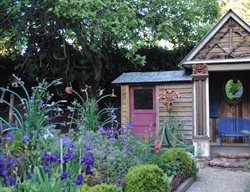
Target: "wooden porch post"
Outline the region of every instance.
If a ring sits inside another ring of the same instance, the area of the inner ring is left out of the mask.
[[[192,66],[193,70],[192,74],[193,80],[193,143],[195,151],[195,156],[200,157],[210,157],[210,153],[209,132],[209,95],[208,76],[208,72],[207,65],[205,64],[195,64]]]

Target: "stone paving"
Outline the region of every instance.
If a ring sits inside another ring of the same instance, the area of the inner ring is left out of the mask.
[[[196,180],[193,184],[187,191],[188,192],[245,192],[246,188],[250,181],[250,173],[248,172],[238,171],[234,171],[223,169],[222,169],[206,167],[202,169],[201,168]]]

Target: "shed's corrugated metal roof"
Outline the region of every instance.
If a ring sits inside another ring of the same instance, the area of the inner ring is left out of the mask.
[[[180,71],[171,71],[151,72],[132,72],[124,73],[113,81],[112,83],[115,84],[119,84],[146,83],[166,82],[186,81],[192,81],[192,77],[188,74],[186,74],[184,70]]]

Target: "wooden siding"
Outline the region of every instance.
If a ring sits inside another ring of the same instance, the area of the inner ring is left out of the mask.
[[[130,103],[129,98],[129,85],[121,85],[121,126],[125,128],[126,128],[128,124],[130,121],[130,114],[129,107]]]
[[[210,76],[210,82],[212,79],[217,82],[217,85],[215,90],[213,90],[211,86],[210,89],[210,97],[211,99],[211,94],[219,93],[220,96],[219,101],[219,116],[217,117],[210,117],[210,129],[211,141],[214,142],[218,141],[217,131],[216,126],[217,121],[221,118],[226,117],[241,117],[245,118],[250,119],[250,71],[243,71],[241,72],[219,72],[211,73]],[[243,85],[243,95],[242,99],[239,103],[235,104],[230,103],[227,98],[226,100],[225,91],[225,85],[228,80],[232,78],[233,77],[239,77]],[[242,138],[232,137],[225,137],[224,143],[247,143],[247,140]]]
[[[192,120],[192,82],[188,83],[184,82],[174,83],[175,82],[172,83],[164,84],[156,86],[157,101],[157,106],[156,104],[157,110],[157,125],[158,129],[167,118],[169,118],[169,115],[165,107],[162,102],[159,102],[159,94],[165,90],[166,89],[171,89],[180,93],[181,97],[182,98],[177,98],[173,104],[173,108],[172,113],[171,115],[175,116],[181,119],[183,122],[184,128],[183,126],[184,135],[184,139],[188,142],[190,143],[192,139],[192,133],[193,135],[192,129],[193,125]]]
[[[219,60],[223,60],[233,58],[250,58],[250,35],[248,31],[247,31],[241,26],[233,19],[231,17],[224,25],[214,36],[196,55],[193,60],[212,60],[216,59]]]

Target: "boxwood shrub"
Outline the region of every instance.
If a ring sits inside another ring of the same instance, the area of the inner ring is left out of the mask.
[[[187,171],[190,177],[196,174],[197,172],[196,164],[195,163],[188,153],[183,149],[181,148],[171,148],[164,152],[161,156],[161,161],[160,166],[166,174],[170,177],[174,176],[178,173],[183,171]]]
[[[123,192],[116,186],[111,184],[107,184],[103,183],[104,184],[99,184],[92,187],[84,186],[81,191],[82,192]]]
[[[166,176],[162,170],[156,165],[150,164],[140,164],[130,168],[126,176],[125,181],[126,181],[125,188],[125,192],[170,192],[170,189],[168,180]]]

